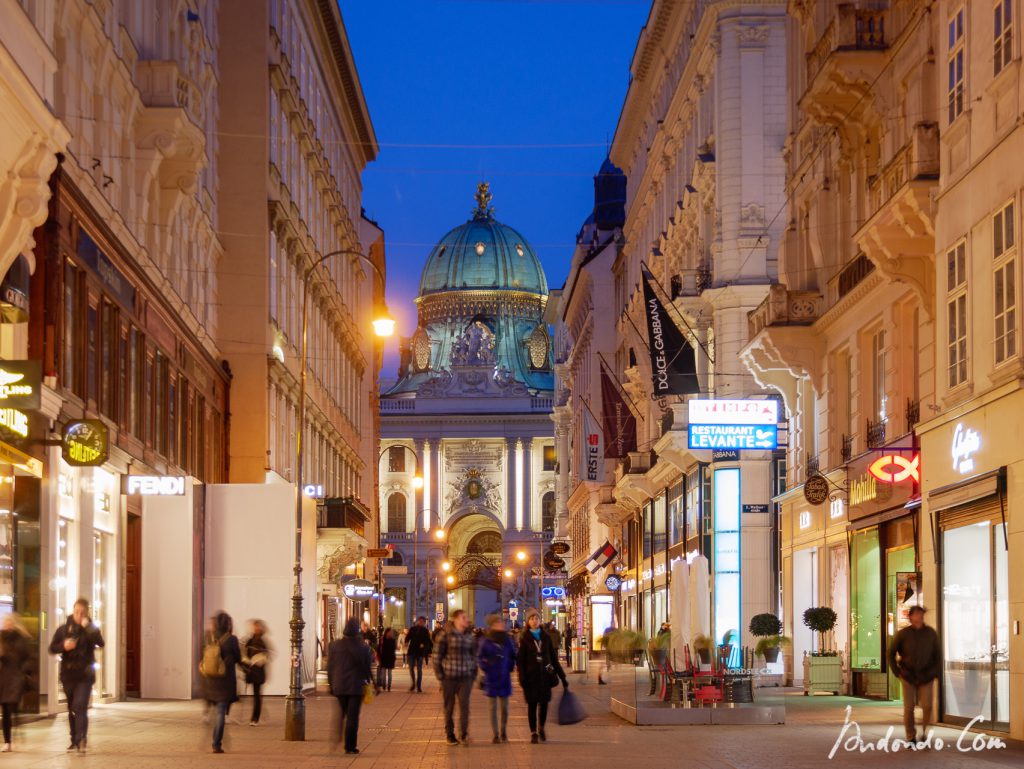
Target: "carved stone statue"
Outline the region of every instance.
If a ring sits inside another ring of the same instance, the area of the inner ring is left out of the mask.
[[[460,337],[456,339],[452,347],[451,358],[451,365],[493,365],[496,361],[494,334],[482,322],[476,321],[467,328]]]

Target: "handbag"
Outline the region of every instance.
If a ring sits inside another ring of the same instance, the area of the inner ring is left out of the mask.
[[[365,706],[373,702],[375,695],[375,691],[372,684],[366,683],[368,684],[364,684],[362,696],[362,702]]]
[[[578,697],[567,688],[564,689],[558,706],[557,721],[559,725],[568,725],[577,723],[583,721],[587,715]]]

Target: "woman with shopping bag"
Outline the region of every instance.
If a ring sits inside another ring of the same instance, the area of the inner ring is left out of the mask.
[[[561,681],[563,688],[568,690],[568,683],[550,635],[541,629],[541,619],[537,610],[531,608],[526,611],[526,626],[520,639],[517,663],[519,679],[528,706],[528,720],[533,744],[546,741],[545,724],[553,687]]]
[[[356,618],[349,618],[344,627],[343,636],[330,644],[328,656],[328,676],[331,694],[338,699],[341,712],[341,730],[344,736],[345,754],[358,754],[357,742],[360,710],[368,691],[372,693],[371,650],[361,636],[359,623]]]

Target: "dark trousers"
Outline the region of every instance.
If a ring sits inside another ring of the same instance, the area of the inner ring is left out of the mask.
[[[262,687],[262,683],[254,683],[252,684],[253,690],[253,706],[251,720],[254,723],[258,723],[261,717],[262,705],[262,696],[261,691]]]
[[[12,743],[12,726],[13,718],[16,713],[17,705],[5,703],[2,706],[2,719],[3,741],[6,745]]]
[[[341,695],[337,697],[339,703],[341,719],[340,730],[344,739],[344,750],[349,751],[357,750],[357,744],[360,712],[362,701],[362,694],[359,695]]]
[[[539,701],[534,701],[527,698],[528,718],[528,722],[531,733],[536,733],[539,731],[543,731],[546,721],[549,702],[545,700]]]
[[[442,680],[443,705],[444,711],[446,736],[455,737],[454,710],[457,699],[459,706],[459,738],[465,738],[468,733],[469,711],[469,702],[474,680],[470,677],[453,679],[446,678]]]
[[[422,676],[423,672],[424,658],[419,656],[409,656],[409,666],[412,684],[411,688],[415,688],[418,692],[422,690]]]
[[[377,673],[377,684],[378,688],[389,690],[391,689],[393,668],[380,666]]]
[[[216,718],[213,733],[213,740],[212,744],[214,749],[220,749],[222,745],[225,728],[225,721],[231,706],[231,702],[216,702],[214,705],[216,714]]]
[[[70,735],[72,745],[81,746],[85,744],[88,736],[88,714],[89,700],[93,683],[93,678],[89,677],[76,679],[61,679],[68,706]]]

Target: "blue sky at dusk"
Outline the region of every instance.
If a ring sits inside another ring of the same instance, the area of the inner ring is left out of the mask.
[[[388,261],[388,303],[403,336],[415,329],[415,298],[421,268],[431,247],[446,232],[469,218],[477,182],[489,180],[497,219],[520,230],[540,256],[552,289],[564,283],[577,231],[592,207],[592,177],[602,162],[628,86],[629,62],[650,5],[646,0],[338,0],[380,147],[379,157],[363,172],[365,212],[385,229]],[[396,343],[389,343],[382,377],[393,378],[397,364]]]

